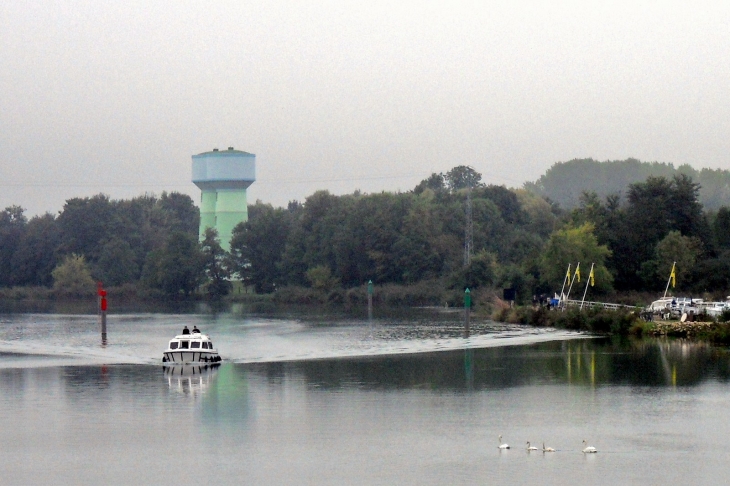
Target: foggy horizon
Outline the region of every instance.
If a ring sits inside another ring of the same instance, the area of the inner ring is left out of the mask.
[[[118,4],[30,1],[0,5],[0,149],[1,207],[21,205],[28,216],[61,210],[66,199],[105,193],[115,200],[178,190],[199,203],[199,191],[191,181],[191,155],[232,146],[256,155],[257,180],[248,190],[248,203],[260,200],[280,207],[325,188],[334,194],[409,190],[431,174],[467,164],[481,173],[485,183],[519,187],[542,176],[554,163],[579,158],[655,161],[702,168],[730,169],[730,58],[730,5],[714,2],[692,4],[622,2],[609,5],[596,2],[541,4],[535,2],[434,4],[373,2],[365,4],[267,2],[188,3],[174,7],[159,1]]]

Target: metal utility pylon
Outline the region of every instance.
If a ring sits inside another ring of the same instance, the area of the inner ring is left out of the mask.
[[[471,188],[470,184],[467,188],[467,194],[465,215],[466,217],[465,233],[464,256],[464,266],[466,267],[470,265],[473,251],[473,224],[472,211]]]

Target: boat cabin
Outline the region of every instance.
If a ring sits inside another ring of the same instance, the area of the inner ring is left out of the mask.
[[[214,345],[207,335],[199,333],[194,333],[192,334],[188,334],[178,335],[169,342],[169,350],[191,350],[195,351],[206,350],[214,350]]]

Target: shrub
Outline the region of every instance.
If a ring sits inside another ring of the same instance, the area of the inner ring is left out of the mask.
[[[85,296],[90,296],[94,294],[96,285],[91,276],[90,270],[83,256],[75,254],[72,254],[65,257],[63,261],[52,272],[52,276],[54,281],[53,288],[57,294],[80,297]]]
[[[655,327],[654,323],[641,320],[635,320],[629,328],[627,332],[628,334],[636,337],[640,337],[644,336],[651,335]]]
[[[550,310],[545,307],[540,307],[536,309],[531,311],[529,318],[529,323],[534,326],[545,327],[552,325],[550,318]]]
[[[287,286],[279,289],[274,293],[273,300],[278,303],[303,304],[320,304],[326,302],[326,294],[321,291],[316,289],[297,286]]]
[[[332,275],[329,267],[324,265],[320,265],[311,268],[306,271],[306,278],[314,289],[325,291],[330,291],[339,285],[338,279]]]

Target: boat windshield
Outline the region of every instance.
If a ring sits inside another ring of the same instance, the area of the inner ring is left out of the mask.
[[[185,340],[180,342],[180,348],[183,349],[188,349],[189,347],[189,341]]]
[[[191,343],[191,348],[200,348],[200,342],[194,341],[192,342]]]
[[[178,347],[178,342],[172,341],[170,343],[170,349],[177,349]]]

